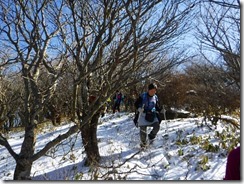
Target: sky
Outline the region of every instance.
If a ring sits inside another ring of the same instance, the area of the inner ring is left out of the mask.
[[[105,180],[107,179],[133,181],[138,180],[149,180],[153,181],[160,180],[189,180],[193,181],[198,180],[222,180],[225,174],[227,155],[227,151],[221,148],[216,152],[208,152],[202,148],[203,144],[193,144],[189,140],[197,137],[202,139],[202,141],[208,139],[212,145],[219,145],[219,140],[215,136],[217,131],[220,133],[226,129],[223,123],[218,122],[216,129],[210,130],[209,127],[212,127],[211,122],[202,125],[202,118],[191,118],[168,120],[163,120],[160,125],[160,129],[154,142],[143,150],[140,148],[139,129],[134,126],[133,119],[133,113],[121,112],[122,113],[107,114],[100,120],[97,132],[99,150],[101,157],[100,168],[96,170],[84,166],[85,155],[80,132],[74,134],[51,150],[44,156],[34,162],[31,173],[31,179],[45,181],[50,180],[54,181],[61,180],[82,180],[84,181],[93,180],[96,174],[99,180]],[[72,124],[68,122],[64,122],[62,126],[54,127],[52,125],[44,127],[37,137],[36,151],[40,149],[46,144],[57,136],[67,131]],[[3,146],[0,146],[0,174],[1,182],[13,179],[14,170],[16,165],[14,160]],[[23,132],[8,134],[8,140],[13,149],[18,153],[20,150],[23,139]],[[186,144],[180,144],[178,140],[188,140]],[[150,132],[150,127],[147,131]]]

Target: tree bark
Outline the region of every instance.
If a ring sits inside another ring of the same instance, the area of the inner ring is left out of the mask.
[[[75,121],[76,117],[76,113],[77,101],[78,85],[74,82],[73,91],[73,102],[72,100],[73,104],[72,102],[71,116],[71,120],[74,121]]]
[[[16,160],[16,166],[14,174],[14,180],[31,180],[30,175],[33,162],[28,159],[23,158],[19,158],[21,159]]]
[[[25,131],[25,136],[24,141],[22,145],[21,151],[18,158],[16,160],[16,166],[14,174],[14,180],[28,180],[30,179],[30,175],[33,162],[34,161],[30,158],[32,157],[34,153],[35,147],[36,138],[35,127],[34,123],[30,124],[26,126]]]
[[[100,114],[101,113],[96,113],[92,118],[90,122],[85,125],[81,127],[81,134],[83,143],[87,157],[86,160],[85,165],[89,166],[93,165],[97,165],[100,160],[100,156],[99,151],[97,137],[97,129],[98,121]]]

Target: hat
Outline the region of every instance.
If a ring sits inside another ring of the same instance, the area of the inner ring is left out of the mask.
[[[157,85],[153,83],[152,83],[148,85],[148,90],[155,89],[157,89]]]

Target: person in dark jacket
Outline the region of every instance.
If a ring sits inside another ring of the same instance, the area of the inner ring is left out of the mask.
[[[136,101],[135,104],[137,111],[134,121],[140,129],[140,142],[141,140],[140,146],[143,148],[147,146],[147,127],[153,127],[151,131],[148,135],[148,138],[150,142],[154,140],[159,130],[160,126],[161,120],[158,113],[159,113],[161,109],[160,108],[157,95],[156,96],[157,85],[153,83],[149,84],[147,92],[142,93]]]
[[[226,170],[224,180],[240,180],[240,146],[238,146],[238,147],[230,151],[230,153],[228,155],[227,159]]]
[[[116,109],[119,113],[120,111],[120,105],[123,97],[122,93],[117,90],[116,93],[113,98],[114,100],[113,113],[115,113]]]

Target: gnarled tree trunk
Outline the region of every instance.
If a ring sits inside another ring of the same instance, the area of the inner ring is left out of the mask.
[[[25,129],[25,136],[24,141],[22,145],[21,151],[19,155],[16,160],[16,166],[14,174],[14,180],[28,180],[30,179],[30,175],[33,162],[32,157],[34,153],[35,147],[36,138],[35,127],[34,123],[30,123],[30,125],[27,125]]]
[[[92,118],[90,122],[81,127],[81,129],[82,139],[85,150],[87,157],[85,165],[97,165],[100,159],[97,137],[97,129],[98,121],[100,114],[101,113],[96,113]]]

